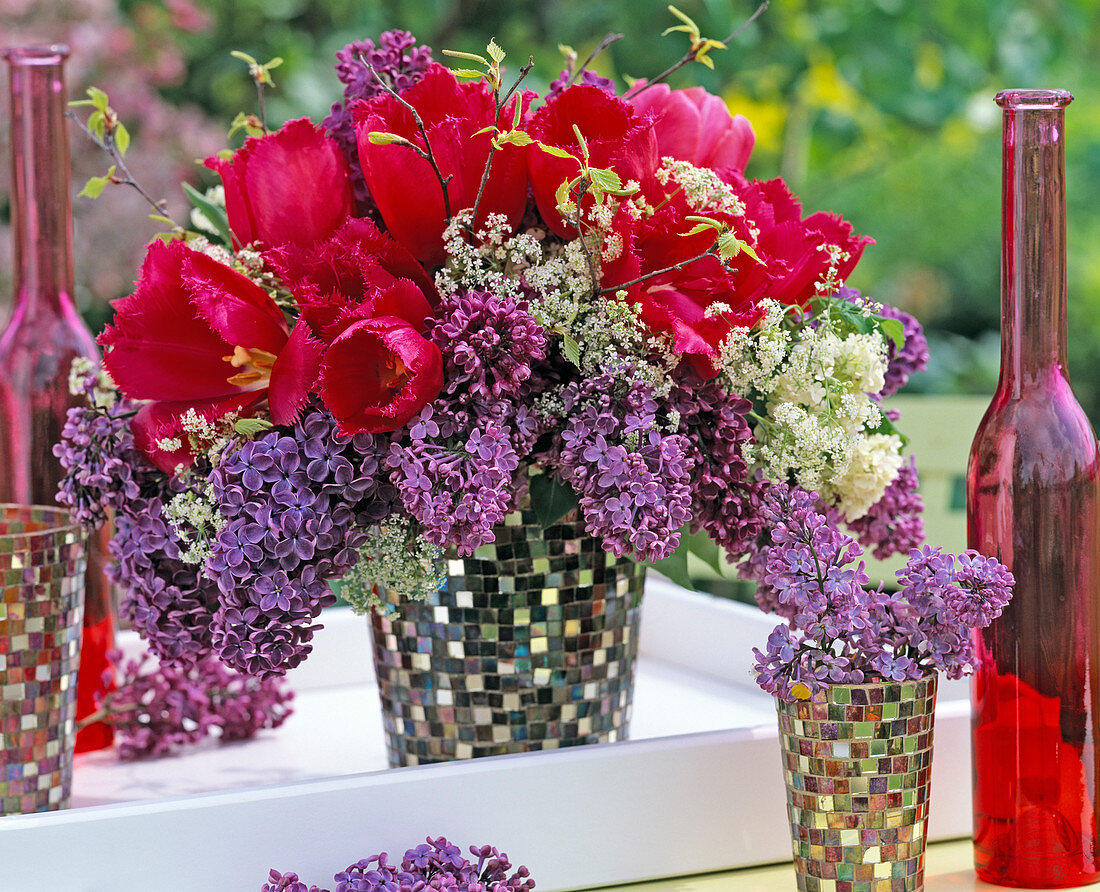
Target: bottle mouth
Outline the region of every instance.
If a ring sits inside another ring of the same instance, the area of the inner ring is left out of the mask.
[[[67,44],[44,44],[40,45],[19,46],[6,48],[3,52],[3,56],[10,64],[27,66],[59,64],[70,56],[70,50]]]
[[[1053,89],[1007,89],[998,93],[995,99],[996,103],[1004,109],[1058,109],[1063,108],[1073,101],[1074,97],[1069,91]]]

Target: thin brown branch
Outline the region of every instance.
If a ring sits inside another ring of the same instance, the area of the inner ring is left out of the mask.
[[[695,262],[707,256],[717,256],[714,245],[703,252],[689,259],[649,273],[629,281],[614,286],[602,288],[597,292],[597,296],[601,294],[610,293],[629,287],[668,272],[678,271]]]
[[[450,222],[452,214],[447,186],[452,176],[444,177],[435,160],[423,121],[416,109],[406,100],[397,93],[378,73],[365,57],[361,53],[359,57],[361,62],[371,73],[384,90],[390,94],[412,114],[424,142],[425,147],[423,155],[431,166],[441,187],[445,213],[446,222]]]
[[[727,46],[735,39],[765,11],[769,6],[771,0],[764,0],[753,14],[739,27],[726,38],[723,42]]]
[[[572,74],[569,83],[574,83],[587,67],[596,57],[610,46],[623,38],[624,34],[609,33],[602,39],[600,43],[590,54],[582,64],[578,66]]]

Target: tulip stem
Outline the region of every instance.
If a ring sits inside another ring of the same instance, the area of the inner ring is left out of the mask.
[[[414,118],[424,143],[424,150],[409,142],[409,146],[418,152],[424,159],[428,161],[436,175],[441,187],[445,213],[445,220],[448,224],[452,218],[452,214],[447,186],[453,175],[444,177],[437,163],[429,141],[423,121],[416,109],[406,100],[399,95],[378,73],[362,53],[359,57],[361,62],[371,73],[384,90],[410,111]]]
[[[496,106],[496,112],[494,118],[494,124],[499,132],[501,112],[515,93],[521,83],[533,68],[533,57],[529,56],[529,63],[521,68],[515,81],[502,100],[499,95],[499,90],[494,90],[494,98]],[[471,235],[476,223],[479,208],[489,175],[496,148],[494,144],[490,142],[490,149],[483,172],[473,207],[470,223]]]
[[[621,98],[625,100],[633,99],[648,88],[665,80],[673,73],[696,59],[700,51],[706,48],[706,43],[692,46],[679,60],[657,76],[648,80],[636,89],[632,88],[625,93]],[[764,0],[749,18],[739,27],[732,32],[721,44],[728,45],[768,8],[770,0]]]
[[[112,129],[106,129],[103,140],[96,136],[75,113],[70,111],[65,113],[92,141],[109,155],[113,163],[115,170],[108,178],[111,183],[133,187],[153,209],[155,215],[168,219],[179,233],[183,231],[171,218],[166,199],[155,200],[133,176],[125,162],[122,154],[117,145]]]
[[[719,256],[712,244],[707,250],[691,258],[658,270],[649,273],[629,281],[613,286],[600,289],[596,295],[615,292],[668,272],[679,271],[691,264],[708,256]]]

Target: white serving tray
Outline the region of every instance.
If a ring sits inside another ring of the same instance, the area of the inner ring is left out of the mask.
[[[0,890],[7,892],[130,890],[259,890],[270,868],[296,871],[305,882],[331,888],[331,875],[364,856],[387,850],[393,861],[427,836],[443,835],[462,847],[491,843],[530,868],[541,892],[551,892],[719,870],[790,858],[774,706],[749,676],[752,646],[761,646],[775,621],[744,605],[685,591],[652,574],[647,585],[631,741],[620,743],[401,769],[387,769],[365,620],[340,609],[328,612],[313,655],[290,678],[297,695],[294,714],[282,728],[247,743],[203,746],[178,757],[126,764],[108,751],[77,756],[72,810],[0,819]],[[943,684],[937,713],[931,837],[957,837],[970,833],[969,710],[965,683]]]

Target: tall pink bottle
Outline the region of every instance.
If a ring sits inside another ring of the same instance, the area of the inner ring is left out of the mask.
[[[1002,342],[1000,382],[973,443],[967,475],[968,545],[1007,564],[1016,577],[1015,597],[1001,617],[976,636],[980,666],[973,685],[974,847],[978,877],[992,883],[1029,888],[1064,888],[1100,881],[1097,815],[1098,772],[1096,738],[1100,692],[1100,461],[1095,433],[1072,392],[1066,370],[1067,329],[1065,256],[1064,109],[1073,98],[1067,91],[1009,89],[996,97],[1003,110],[1002,283]]]
[[[59,440],[68,407],[78,404],[67,388],[72,358],[82,355],[99,364],[99,352],[73,301],[73,255],[68,132],[65,117],[68,98],[64,77],[67,46],[13,47],[3,52],[9,66],[12,169],[12,228],[14,243],[14,299],[12,315],[0,338],[0,502],[53,505],[62,471],[51,446]],[[94,711],[94,693],[107,666],[106,651],[114,644],[109,585],[102,572],[102,540],[90,547],[79,683],[78,719]],[[101,723],[80,731],[76,750],[99,748],[112,742],[109,727]]]

